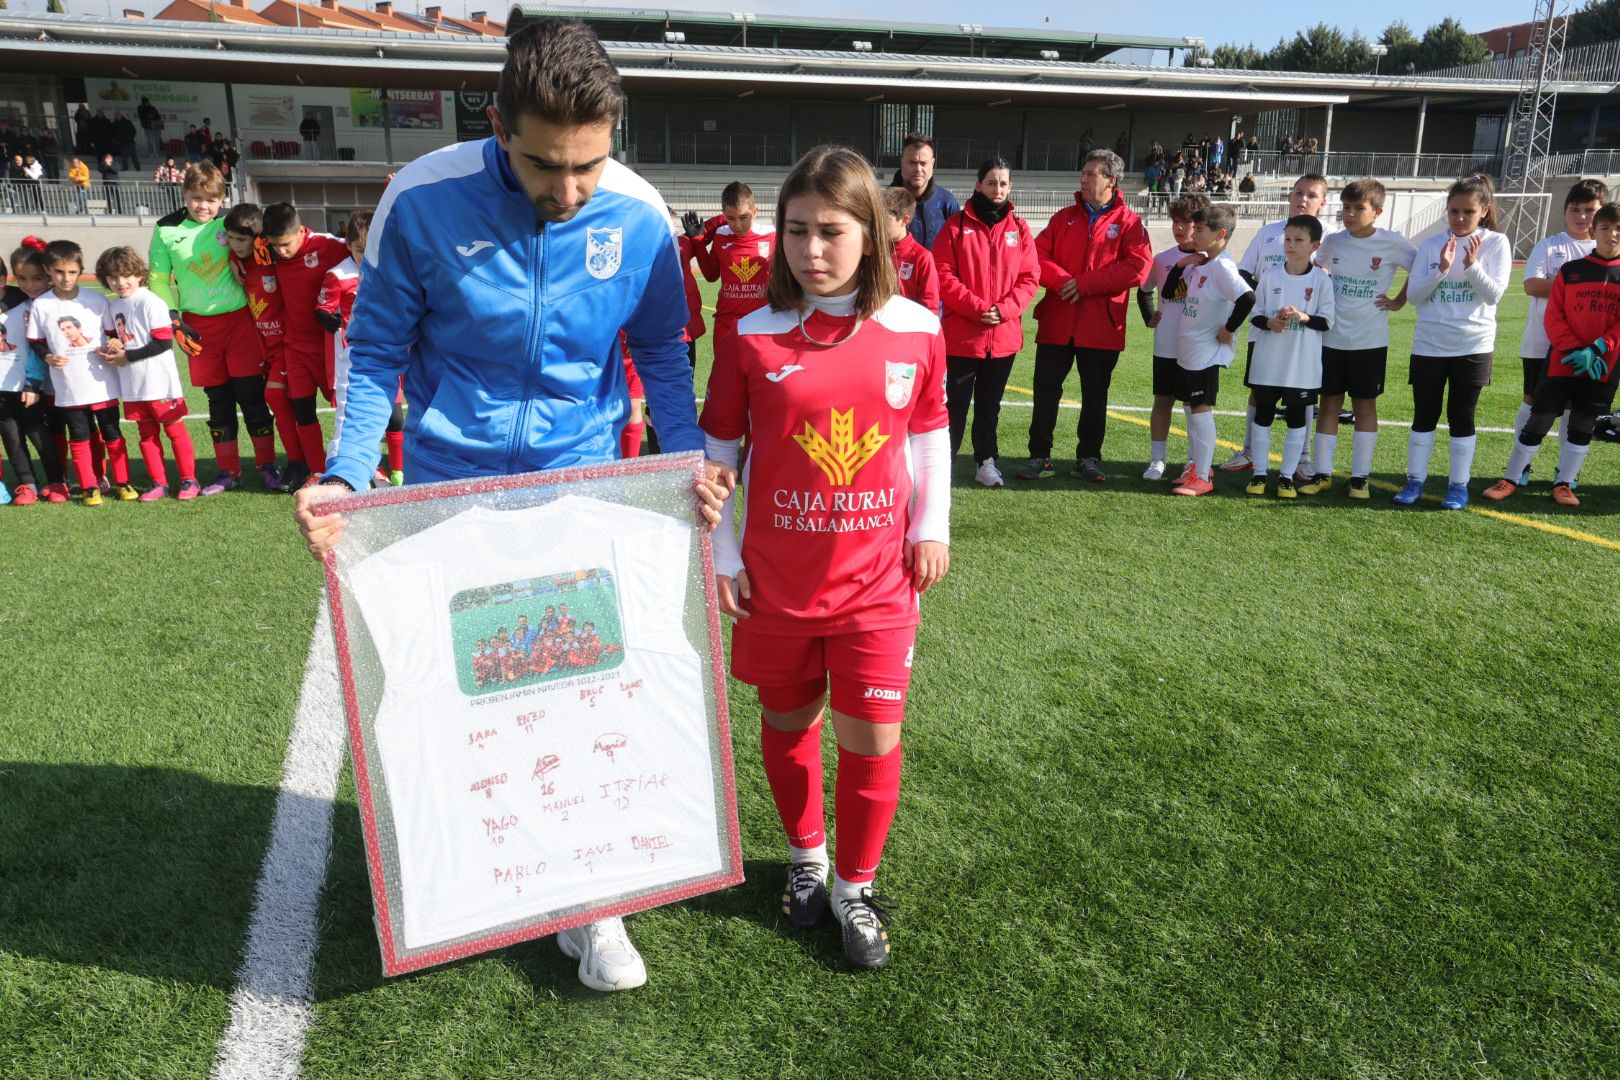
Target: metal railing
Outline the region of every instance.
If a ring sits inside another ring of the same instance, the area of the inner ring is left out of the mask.
[[[148,181],[121,181],[109,183],[94,179],[86,189],[65,180],[19,181],[7,179],[0,182],[0,214],[17,215],[77,215],[81,214],[162,216],[184,206],[180,185],[175,184],[155,184]],[[234,193],[229,193],[226,200],[235,201]]]
[[[407,162],[457,141],[454,130],[411,128],[374,129],[323,134],[318,141],[305,141],[293,128],[243,128],[235,145],[245,160],[303,161],[307,162],[334,161],[395,164]]]
[[[1608,41],[1564,49],[1561,78],[1562,82],[1620,82],[1620,41]],[[1419,73],[1428,76],[1522,81],[1528,69],[1528,55],[1520,55],[1512,58],[1503,57],[1474,64],[1427,71]]]
[[[1239,172],[1249,170],[1261,175],[1283,177],[1313,172],[1336,178],[1359,176],[1435,179],[1454,178],[1476,172],[1496,176],[1500,174],[1503,157],[1499,154],[1457,154],[1343,151],[1324,153],[1287,153],[1251,150],[1244,161],[1235,165]]]
[[[1551,166],[1551,175],[1608,176],[1620,172],[1620,149],[1588,149],[1577,153],[1555,154]]]

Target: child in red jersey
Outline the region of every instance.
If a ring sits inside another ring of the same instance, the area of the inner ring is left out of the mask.
[[[1620,366],[1620,203],[1610,201],[1599,209],[1593,218],[1594,250],[1586,258],[1565,262],[1554,277],[1544,321],[1550,345],[1549,359],[1536,387],[1529,416],[1523,425],[1504,476],[1482,494],[1495,502],[1514,495],[1552,424],[1568,409],[1565,421],[1567,440],[1560,455],[1552,491],[1553,502],[1573,509],[1581,504],[1573,489],[1589,449],[1597,417],[1611,410],[1617,383],[1616,371]]]
[[[327,333],[326,354],[328,383],[333,389],[335,410],[334,433],[327,450],[329,456],[335,453],[346,413],[350,361],[347,328],[363,273],[363,264],[373,212],[362,210],[353,213],[345,224],[343,235],[351,256],[328,271],[316,301],[316,319]],[[384,436],[389,472],[377,471],[373,478],[373,487],[403,484],[403,448],[404,400],[402,379]]]
[[[281,485],[283,491],[297,490],[310,475],[291,409],[287,389],[287,363],[284,345],[283,304],[270,251],[261,239],[263,215],[261,209],[254,203],[241,203],[231,208],[225,218],[225,234],[233,272],[242,285],[248,299],[248,306],[266,358],[266,379],[264,395],[289,463]]]
[[[883,198],[890,217],[894,256],[900,294],[939,315],[942,311],[939,281],[932,253],[915,239],[909,231],[916,204],[916,197],[903,186],[884,189]]]
[[[327,271],[350,257],[346,243],[337,237],[312,231],[302,225],[296,208],[287,202],[268,205],[263,212],[263,237],[274,256],[278,291],[282,294],[288,394],[306,464],[313,480],[324,471],[326,459],[324,439],[316,410],[317,391],[331,401],[334,392],[326,377],[325,332],[315,317],[316,300]]]
[[[739,318],[766,303],[771,269],[771,253],[776,235],[768,229],[761,230],[756,223],[757,208],[751,188],[741,181],[733,181],[722,192],[722,209],[725,223],[710,235],[706,232],[693,239],[693,253],[706,280],[721,283],[716,305],[713,345],[717,351],[734,331]]]
[[[643,439],[646,432],[645,390],[632,358],[626,334],[621,330],[619,340],[630,405],[630,412],[620,437],[621,458],[632,459],[638,457],[641,452]]]
[[[720,608],[735,620],[731,671],[760,692],[764,767],[791,849],[783,907],[794,926],[812,928],[828,913],[827,850],[822,808],[821,718],[828,696],[839,749],[835,815],[838,842],[831,905],[852,964],[880,968],[890,959],[886,911],[871,885],[899,799],[901,729],[922,593],[941,579],[948,568],[949,422],[944,400],[945,353],[937,314],[899,296],[888,237],[890,220],[868,163],[849,148],[820,146],[801,159],[780,189],[777,211],[784,241],[775,254],[768,305],[742,318],[718,358],[701,418],[711,459],[734,464],[744,435],[749,436],[746,524],[741,545],[726,525],[713,534]]]

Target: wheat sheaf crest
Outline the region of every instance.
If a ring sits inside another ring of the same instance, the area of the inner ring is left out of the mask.
[[[831,409],[830,439],[822,435],[809,420],[805,420],[803,433],[793,436],[794,440],[828,477],[834,487],[849,486],[861,468],[874,457],[891,436],[880,433],[876,422],[857,440],[853,437],[854,425],[854,410]]]

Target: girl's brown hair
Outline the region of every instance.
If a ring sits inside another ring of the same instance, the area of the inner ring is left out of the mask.
[[[862,230],[868,249],[856,274],[859,294],[856,305],[857,316],[865,320],[883,308],[898,291],[898,280],[888,241],[887,211],[876,182],[874,168],[854,149],[831,145],[813,147],[796,164],[780,188],[776,208],[776,226],[780,234],[788,228],[787,207],[791,200],[806,195],[817,195],[829,205],[850,215]],[[788,264],[782,241],[774,246],[767,296],[772,310],[803,310],[805,293]]]
[[[1498,232],[1498,227],[1494,200],[1495,188],[1489,177],[1479,172],[1459,179],[1450,186],[1447,193],[1447,201],[1460,195],[1470,196],[1478,202],[1483,211],[1480,222],[1481,228]]]
[[[149,276],[148,268],[144,260],[132,247],[122,246],[104,250],[98,257],[95,267],[95,271],[98,281],[105,283],[115,276],[130,276],[138,278],[143,287],[148,284]]]

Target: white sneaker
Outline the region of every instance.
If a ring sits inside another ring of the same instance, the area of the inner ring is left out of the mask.
[[[1163,460],[1153,460],[1149,465],[1143,474],[1143,479],[1150,481],[1157,481],[1162,479],[1165,473],[1168,464]]]
[[[994,458],[988,458],[978,467],[975,477],[976,481],[982,485],[991,488],[995,488],[1004,486],[1003,478],[996,465]]]
[[[1219,466],[1220,471],[1232,472],[1250,470],[1252,469],[1252,460],[1247,452],[1240,450],[1232,455],[1228,460]]]
[[[641,956],[629,939],[621,918],[615,917],[557,933],[557,944],[565,955],[579,960],[578,974],[582,983],[591,989],[604,992],[632,989],[646,984],[647,972]]]

